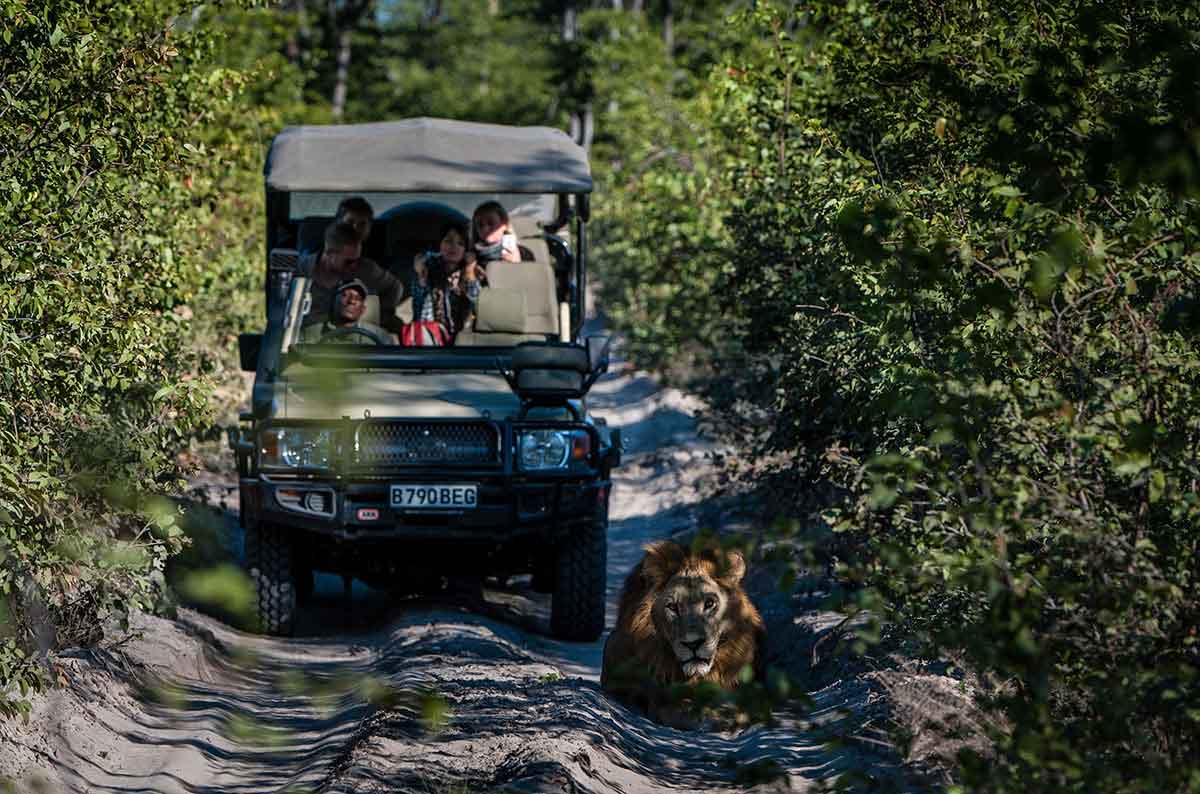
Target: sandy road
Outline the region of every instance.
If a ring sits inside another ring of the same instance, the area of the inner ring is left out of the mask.
[[[835,722],[862,692],[833,686],[813,694],[815,707],[803,717],[781,715],[778,725],[733,733],[683,732],[658,726],[609,699],[598,687],[602,643],[566,644],[545,637],[547,599],[520,588],[428,602],[391,603],[384,595],[357,586],[348,609],[334,577],[322,577],[312,606],[304,610],[298,639],[280,640],[241,634],[213,618],[183,609],[176,621],[137,615],[134,635],[115,649],[64,654],[58,661],[65,687],[36,701],[31,723],[0,725],[0,780],[45,781],[51,791],[100,792],[455,792],[466,791],[559,792],[746,791],[746,769],[770,760],[779,772],[755,790],[804,790],[876,763],[852,744],[831,750],[810,727],[812,722]],[[695,526],[710,449],[695,433],[696,401],[617,364],[592,391],[592,410],[622,430],[628,452],[615,480],[610,520],[608,625],[613,625],[618,589],[647,541]],[[452,714],[440,731],[424,731],[419,701],[406,699],[374,704],[359,684],[371,678],[397,691],[437,690]],[[137,673],[148,672],[172,683],[149,698],[131,684]]]

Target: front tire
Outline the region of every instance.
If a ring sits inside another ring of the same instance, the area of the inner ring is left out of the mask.
[[[277,636],[291,636],[294,628],[298,591],[293,562],[294,551],[290,535],[280,526],[260,524],[245,530],[245,550],[248,570],[255,587],[259,628],[264,633]]]
[[[571,641],[589,642],[598,639],[604,630],[607,562],[607,510],[595,519],[574,531],[556,548],[550,622],[551,634],[556,638]]]
[[[533,592],[541,594],[550,594],[554,593],[555,569],[557,560],[555,555],[547,553],[540,553],[535,557],[530,584],[530,588]]]

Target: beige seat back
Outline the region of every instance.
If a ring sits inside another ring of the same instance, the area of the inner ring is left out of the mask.
[[[507,289],[522,292],[525,297],[526,320],[523,329],[523,333],[550,334],[557,335],[559,330],[559,313],[554,272],[547,262],[517,262],[495,261],[487,265],[487,274],[489,289]]]
[[[375,325],[380,325],[381,312],[379,296],[374,294],[370,294],[366,297],[364,313],[360,321],[371,323]]]
[[[543,237],[543,233],[535,218],[528,216],[515,215],[510,218],[511,224],[520,244],[529,250],[533,255],[534,261],[546,263],[552,265],[554,261],[550,253],[548,245]]]
[[[527,323],[526,294],[520,290],[489,287],[481,290],[476,310],[476,316],[473,329],[469,328],[461,330],[455,339],[455,346],[511,346],[526,341],[544,341],[546,337],[542,334],[523,332]]]

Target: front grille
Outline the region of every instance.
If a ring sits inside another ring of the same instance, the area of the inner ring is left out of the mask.
[[[381,422],[367,422],[357,428],[355,443],[357,464],[364,466],[400,466],[445,464],[474,465],[494,464],[499,462],[499,442],[496,427],[487,423]]]

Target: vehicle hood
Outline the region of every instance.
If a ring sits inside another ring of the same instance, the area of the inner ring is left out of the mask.
[[[477,418],[486,416],[495,419],[516,416],[521,405],[501,375],[475,372],[420,373],[389,371],[355,371],[298,369],[277,382],[273,414],[278,419],[361,419],[368,415],[374,418]]]

